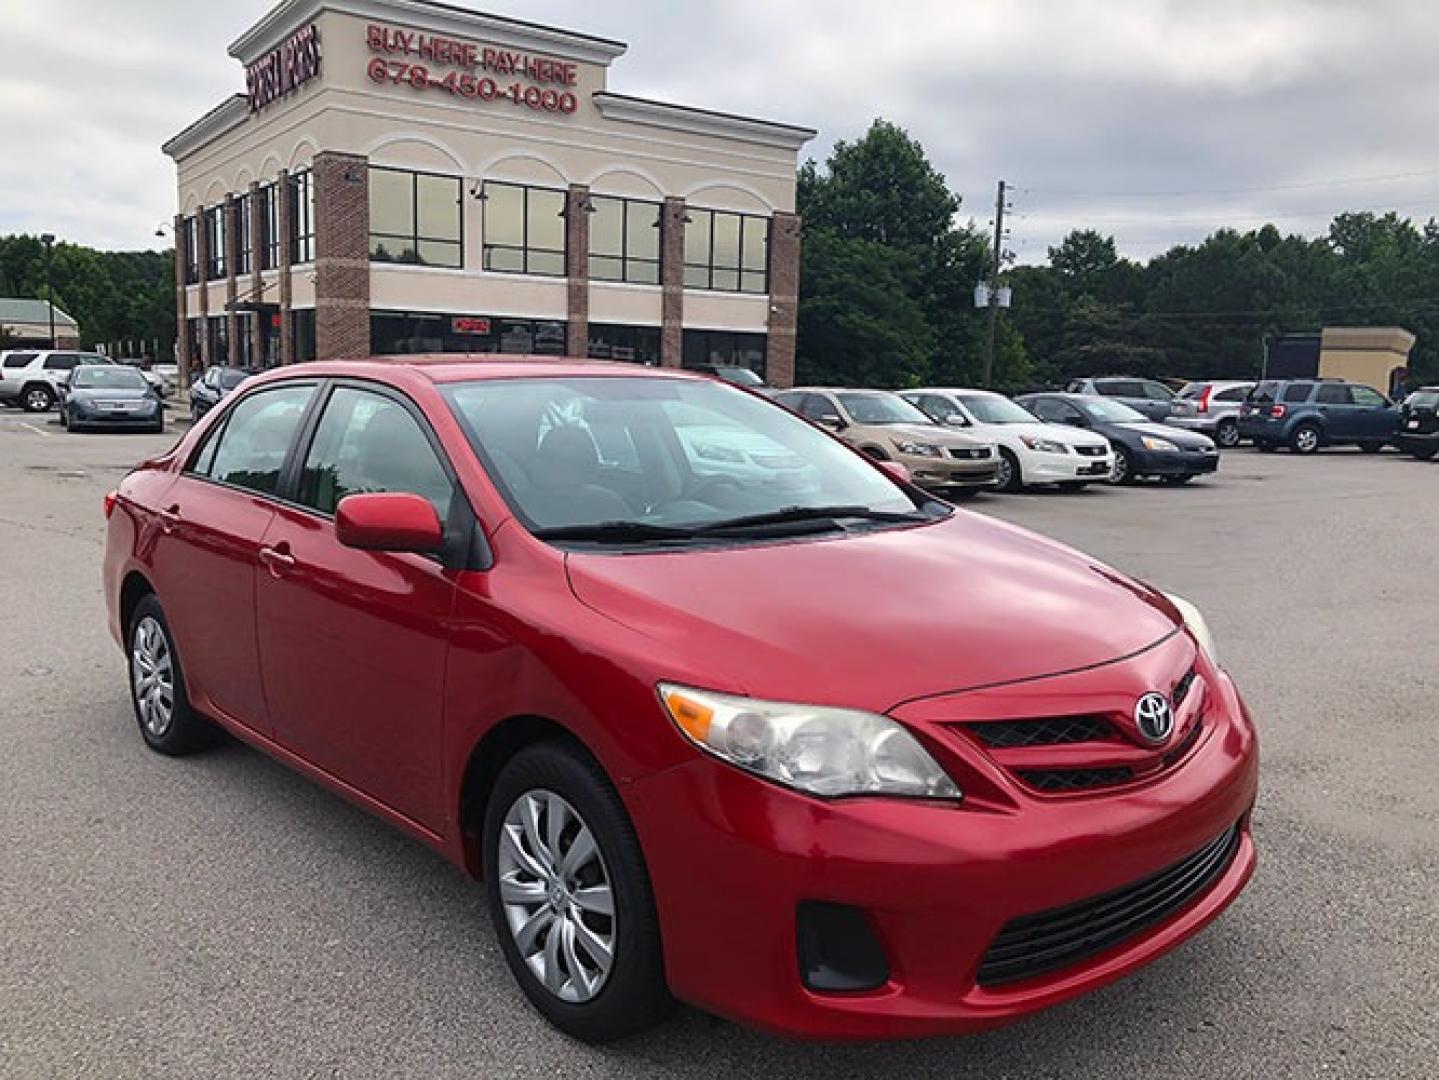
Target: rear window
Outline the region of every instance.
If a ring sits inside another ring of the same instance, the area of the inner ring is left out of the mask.
[[[1179,392],[1178,397],[1185,400],[1193,400],[1199,398],[1210,384],[1204,383],[1188,383]]]
[[[1142,398],[1146,397],[1145,385],[1139,381],[1125,380],[1103,380],[1096,382],[1095,386],[1098,393],[1107,396],[1135,398]]]
[[[1439,405],[1439,391],[1418,391],[1411,395],[1407,402],[1410,407],[1434,408]]]
[[[27,366],[39,354],[32,352],[28,353],[13,353],[5,358],[3,366],[6,368],[19,368]]]
[[[1274,402],[1281,384],[1277,381],[1265,381],[1256,385],[1250,393],[1249,400],[1258,403],[1270,403]]]
[[[1309,398],[1313,385],[1309,383],[1297,383],[1287,386],[1283,391],[1281,400],[1288,403],[1304,402]]]

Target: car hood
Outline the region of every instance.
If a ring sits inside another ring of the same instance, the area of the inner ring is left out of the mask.
[[[986,436],[1018,438],[1023,436],[1059,442],[1069,446],[1108,446],[1107,440],[1100,435],[1066,425],[1036,422],[995,425],[985,425],[980,432]]]
[[[880,424],[860,425],[868,434],[930,443],[950,447],[972,448],[990,445],[990,440],[943,426],[916,423],[912,424]]]
[[[1110,425],[1138,435],[1144,435],[1165,439],[1182,448],[1197,449],[1213,442],[1207,436],[1199,435],[1171,425],[1152,422],[1134,422],[1129,423]]]
[[[1174,612],[1160,594],[1073,550],[1008,524],[961,511],[938,523],[875,532],[737,547],[620,554],[570,553],[565,561],[573,592],[583,604],[653,639],[658,657],[673,651],[685,670],[706,670],[709,688],[780,700],[794,700],[886,711],[907,700],[1013,682],[1105,664],[1146,649],[1176,631]]]

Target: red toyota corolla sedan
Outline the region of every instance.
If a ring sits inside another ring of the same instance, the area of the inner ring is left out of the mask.
[[[713,379],[616,363],[438,358],[302,365],[252,379],[162,457],[138,467],[107,500],[106,594],[142,737],[161,753],[194,751],[225,729],[384,818],[484,879],[504,954],[530,1001],[556,1026],[586,1040],[614,1039],[657,1021],[674,998],[771,1031],[814,1038],[882,1038],[972,1031],[1003,1023],[1109,982],[1157,957],[1213,920],[1243,889],[1256,863],[1249,822],[1257,784],[1256,732],[1196,610],[1064,546],[942,503],[774,403]]]

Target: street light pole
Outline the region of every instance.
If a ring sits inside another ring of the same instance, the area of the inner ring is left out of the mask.
[[[49,321],[49,346],[52,350],[57,347],[55,325],[55,316],[52,275],[54,235],[47,233],[40,236],[46,250],[46,293]]]

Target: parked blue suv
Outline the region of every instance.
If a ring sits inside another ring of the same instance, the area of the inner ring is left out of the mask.
[[[1307,379],[1303,380],[1265,380],[1256,385],[1241,408],[1238,420],[1240,438],[1252,440],[1261,451],[1271,451],[1284,444],[1297,453],[1310,454],[1324,446],[1352,444],[1371,454],[1395,438],[1400,418],[1399,408],[1374,388],[1337,379]]]

